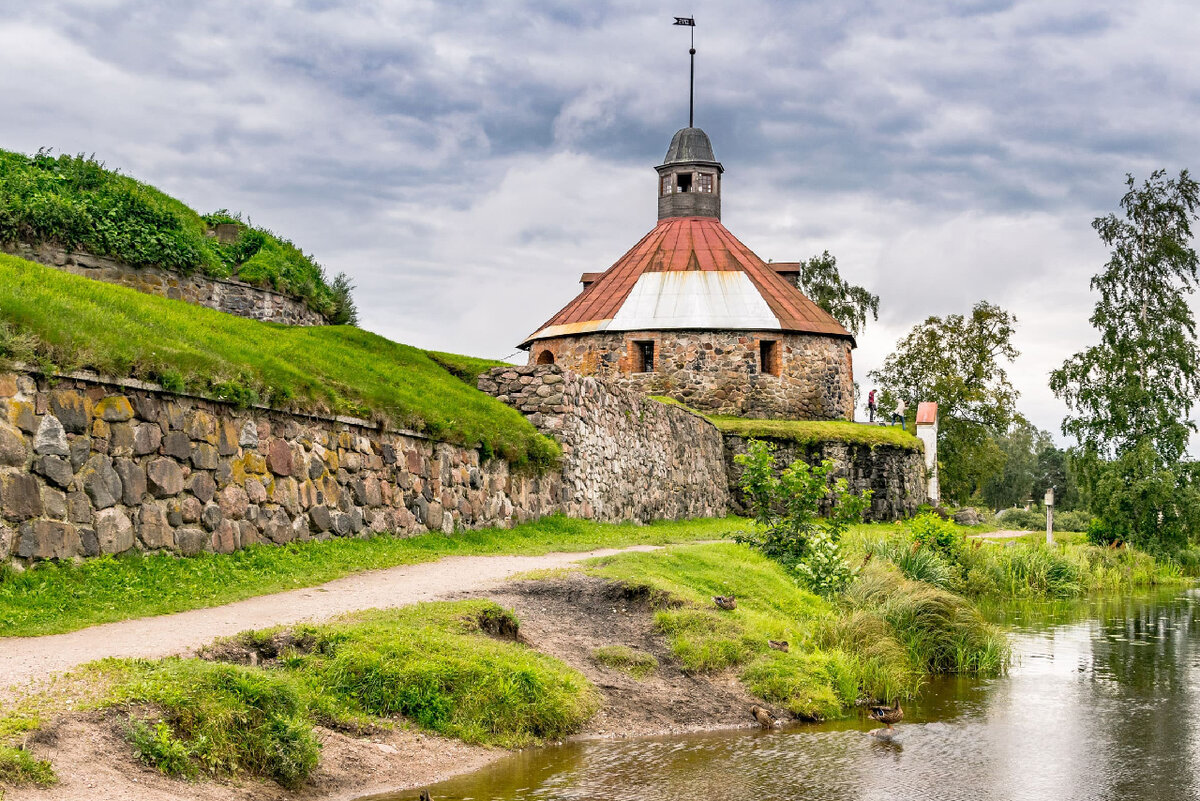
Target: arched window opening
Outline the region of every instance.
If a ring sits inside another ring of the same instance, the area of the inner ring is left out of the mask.
[[[555,362],[554,354],[549,350],[544,350],[539,353],[536,362],[539,365],[543,365],[554,364]]]

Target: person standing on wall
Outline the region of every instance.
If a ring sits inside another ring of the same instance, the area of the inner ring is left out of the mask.
[[[896,406],[892,414],[891,423],[894,424],[899,423],[899,424],[903,430],[905,423],[904,417],[907,407],[905,402],[902,398],[897,400]]]
[[[869,414],[869,422],[873,423],[877,409],[876,390],[873,389],[869,392],[867,405]]]

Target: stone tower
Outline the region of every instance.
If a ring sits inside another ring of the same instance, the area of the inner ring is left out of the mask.
[[[839,322],[804,295],[784,271],[764,262],[724,227],[720,220],[723,167],[716,159],[708,135],[697,127],[676,131],[662,164],[657,167],[658,224],[607,271],[582,275],[583,291],[520,345],[530,351],[530,363],[556,363],[577,373],[615,377],[649,393],[670,396],[703,411],[752,417],[796,419],[853,419],[852,336]]]

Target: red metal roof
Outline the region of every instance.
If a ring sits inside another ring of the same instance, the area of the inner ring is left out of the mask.
[[[577,326],[580,333],[600,327],[588,323],[602,323],[616,316],[640,276],[645,272],[697,270],[745,272],[778,320],[783,331],[814,333],[853,338],[837,320],[810,300],[792,283],[762,260],[734,236],[714,217],[680,217],[663,219],[630,250],[522,344],[525,348],[550,326]]]
[[[917,409],[916,424],[933,424],[937,422],[938,404],[935,402],[920,402]]]

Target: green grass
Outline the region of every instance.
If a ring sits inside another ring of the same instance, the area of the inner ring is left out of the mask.
[[[0,636],[33,636],[70,631],[102,623],[219,605],[259,595],[314,585],[361,571],[436,560],[449,555],[538,554],[551,552],[714,539],[745,526],[741,519],[706,519],[645,525],[595,523],[555,516],[512,528],[458,532],[452,536],[430,533],[407,539],[383,536],[366,539],[344,538],[276,546],[256,546],[230,554],[204,554],[186,559],[163,554],[97,558],[79,564],[43,562],[20,574],[0,567]]]
[[[593,650],[592,655],[593,659],[597,664],[626,673],[640,680],[652,675],[657,669],[659,664],[657,659],[651,654],[622,645],[601,646]]]
[[[144,761],[171,775],[187,777],[247,774],[269,778],[288,788],[300,787],[319,763],[320,750],[315,724],[362,734],[402,718],[425,729],[473,743],[518,748],[560,739],[579,730],[599,706],[598,694],[582,674],[503,635],[517,631],[513,614],[488,601],[429,603],[397,610],[370,610],[322,624],[244,633],[210,648],[213,653],[260,653],[266,661],[255,667],[200,659],[106,660],[88,668],[108,686],[100,705],[123,711],[128,739]]]
[[[684,668],[691,671],[735,670],[749,691],[803,719],[823,719],[845,715],[862,699],[891,699],[913,695],[929,672],[996,672],[1008,660],[1004,640],[967,601],[950,593],[912,585],[892,569],[888,594],[874,593],[840,602],[828,601],[798,586],[782,566],[742,545],[722,543],[674,547],[653,553],[628,553],[589,561],[588,573],[648,590],[656,605],[655,622]],[[725,612],[714,607],[712,595],[735,595],[738,609]],[[789,641],[788,653],[769,649],[767,639]],[[898,598],[919,589],[920,600],[906,606]]]
[[[353,304],[341,281],[328,282],[323,267],[291,243],[263,228],[245,225],[238,240],[225,245],[206,235],[208,226],[223,222],[243,223],[242,219],[223,210],[203,217],[181,202],[148,185],[108,169],[93,158],[42,153],[32,156],[0,150],[0,243],[49,242],[112,258],[136,266],[155,266],[182,273],[202,272],[217,278],[233,277],[303,299],[311,308],[338,322],[353,320]]]
[[[515,465],[546,467],[561,455],[556,442],[542,435],[517,411],[457,379],[422,351],[349,326],[293,327],[262,323],[76,276],[0,254],[0,358],[35,363],[47,370],[93,369],[105,374],[153,380],[171,388],[243,403],[259,402],[281,408],[369,417],[456,443],[479,446]]]
[[[811,445],[832,441],[872,446],[883,445],[912,450],[923,450],[923,445],[917,437],[895,426],[884,426],[843,421],[817,421],[757,419],[723,415],[710,415],[699,412],[672,398],[665,396],[651,396],[654,400],[671,405],[682,406],[709,420],[724,433],[747,438],[787,441],[803,445]]]
[[[57,779],[49,762],[35,758],[22,748],[0,745],[0,785],[17,786],[22,785],[33,785],[45,788],[57,783]],[[0,799],[3,799],[3,792],[0,788]]]
[[[480,358],[436,351],[424,351],[430,358],[449,372],[474,387],[482,374],[496,367],[512,367],[509,363],[497,360]]]

